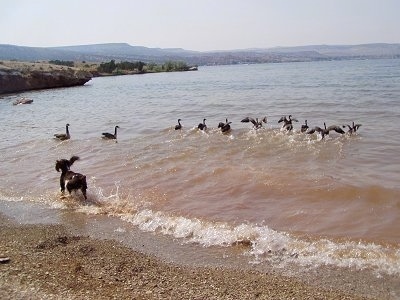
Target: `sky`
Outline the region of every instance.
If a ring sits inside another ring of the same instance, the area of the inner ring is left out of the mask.
[[[154,48],[182,48],[188,50],[206,51],[257,48],[269,48],[283,46],[363,44],[368,43],[400,43],[400,0],[0,0],[1,15],[0,20],[0,44],[10,44],[22,46],[47,47],[107,43],[127,43],[133,46],[142,46]]]

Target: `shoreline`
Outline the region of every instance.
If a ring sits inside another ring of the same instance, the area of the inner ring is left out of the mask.
[[[20,61],[0,60],[0,95],[14,94],[38,90],[82,86],[93,78],[98,77],[120,76],[127,75],[140,75],[161,73],[168,72],[185,72],[198,71],[198,66],[187,66],[187,69],[159,70],[131,70],[117,69],[112,72],[102,72],[97,70],[94,66],[98,67],[101,63],[93,63],[89,64],[85,63],[75,66],[70,66],[54,64],[50,61],[40,61],[36,62],[24,61]]]
[[[230,267],[214,265],[206,266],[181,264],[146,251],[147,242],[138,238],[133,241],[137,247],[130,247],[121,240],[110,239],[106,234],[101,238],[79,232],[67,225],[54,223],[51,219],[43,222],[48,224],[35,224],[29,220],[21,221],[4,211],[4,206],[0,211],[0,241],[0,257],[10,257],[10,262],[1,264],[0,281],[0,298],[5,299],[25,298],[34,299],[55,299],[61,297],[71,299],[107,299],[111,297],[137,299],[272,299],[391,299],[389,293],[374,291],[374,296],[367,297],[369,290],[359,291],[364,278],[360,275],[355,284],[342,284],[332,287],[314,282],[313,278],[314,274],[306,274],[299,279],[279,274],[273,271],[250,270],[249,268]],[[194,251],[188,255],[193,257],[198,254]],[[142,246],[145,251],[140,251]],[[338,275],[332,272],[332,276]]]
[[[73,67],[61,66],[43,62],[29,62],[7,61],[0,61],[0,95],[7,94],[13,94],[37,90],[69,87],[82,86],[93,78],[92,74],[86,71]]]
[[[156,299],[168,298],[179,299],[247,299],[255,298],[264,299],[274,298],[285,299],[299,298],[322,299],[364,299],[355,295],[333,290],[322,290],[317,287],[308,286],[291,278],[257,272],[232,269],[204,267],[186,267],[163,262],[153,257],[140,253],[113,241],[93,239],[89,237],[70,234],[63,225],[19,225],[6,220],[3,215],[0,219],[2,244],[0,255],[10,258],[10,262],[1,264],[0,282],[2,287],[0,294],[1,299],[11,299],[28,297],[30,299],[55,299],[60,297],[72,299],[84,298],[89,299],[129,298]]]

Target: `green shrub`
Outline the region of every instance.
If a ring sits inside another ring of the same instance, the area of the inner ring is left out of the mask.
[[[74,63],[73,61],[69,61],[55,60],[50,60],[49,63],[52,64],[66,66],[70,67],[74,67]]]

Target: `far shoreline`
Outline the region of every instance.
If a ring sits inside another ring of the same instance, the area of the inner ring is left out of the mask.
[[[146,64],[142,62],[116,62],[113,60],[107,63],[95,63],[64,61],[57,61],[41,61],[37,62],[21,61],[0,61],[0,95],[9,94],[13,94],[35,90],[80,86],[82,86],[95,77],[117,76],[124,75],[138,75],[151,74],[163,72],[175,72],[198,71],[198,66],[189,66],[182,62],[167,62],[161,66],[153,64]]]

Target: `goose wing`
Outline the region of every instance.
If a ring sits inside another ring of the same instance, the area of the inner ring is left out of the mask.
[[[229,122],[225,124],[224,124],[222,128],[225,129],[230,129],[230,124],[233,122]]]
[[[66,134],[62,133],[63,134],[54,134],[55,138],[59,139],[60,140],[66,140],[70,138],[70,136]]]
[[[239,122],[245,123],[249,123],[249,122],[253,123],[254,126],[258,125],[257,124],[256,120],[252,119],[254,118],[247,117],[245,118],[241,121]]]
[[[286,120],[286,116],[281,117],[278,121],[278,123],[280,123]]]
[[[104,132],[106,133],[102,133],[103,137],[103,138],[107,138],[111,139],[115,138],[115,135],[110,133]]]
[[[317,126],[315,126],[315,127],[311,129],[308,131],[307,130],[307,134],[313,134],[314,132],[318,132],[320,133],[324,131],[323,129]]]
[[[250,117],[247,117],[242,120],[240,121],[246,123],[250,122],[255,126],[257,126],[257,124],[256,120]]]
[[[223,125],[225,126],[221,127],[221,131],[223,132],[227,132],[230,131],[231,128],[230,125],[232,122],[229,122],[225,124]]]
[[[345,133],[341,127],[336,125],[332,125],[328,127],[327,130],[328,132],[332,131],[332,130],[337,132],[338,133],[343,134]]]
[[[342,128],[346,128],[347,127],[351,133],[352,130],[353,132],[353,128],[348,124],[344,124],[346,125],[342,125]]]

